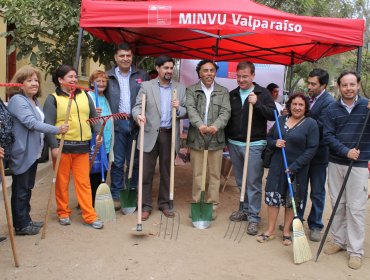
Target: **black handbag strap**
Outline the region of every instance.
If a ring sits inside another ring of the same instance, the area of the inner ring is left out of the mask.
[[[290,133],[292,131],[300,125],[306,118],[305,116],[304,118],[303,118],[298,122],[291,128],[286,132],[283,138],[285,140],[286,140]]]

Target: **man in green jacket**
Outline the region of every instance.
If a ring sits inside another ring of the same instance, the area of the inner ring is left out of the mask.
[[[207,202],[214,204],[214,211],[219,203],[219,194],[220,178],[222,159],[222,154],[225,143],[225,138],[224,129],[230,117],[230,106],[228,90],[214,81],[218,67],[212,60],[204,59],[198,63],[196,70],[199,78],[199,82],[187,88],[186,93],[186,105],[190,123],[186,146],[190,147],[190,156],[193,173],[193,177],[192,198],[194,202],[199,202],[201,194],[201,182],[202,176],[203,152],[205,148],[205,138],[212,137],[209,145],[208,162],[209,185]],[[215,211],[212,218],[216,217]]]

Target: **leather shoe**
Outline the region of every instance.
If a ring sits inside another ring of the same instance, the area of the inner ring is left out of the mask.
[[[173,218],[175,216],[174,212],[169,209],[170,208],[164,208],[166,209],[161,209],[162,213],[168,218]]]
[[[30,224],[34,226],[35,227],[43,228],[42,227],[44,226],[44,222],[33,221],[32,220]]]
[[[29,226],[22,228],[15,228],[15,234],[18,235],[35,235],[39,233],[40,229],[39,227],[36,227],[32,225],[29,225]]]
[[[142,214],[142,221],[144,221],[148,220],[149,217],[151,213],[150,211],[143,211]]]

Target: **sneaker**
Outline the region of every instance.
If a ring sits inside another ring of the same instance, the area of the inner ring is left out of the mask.
[[[351,255],[349,259],[348,266],[349,267],[356,270],[360,268],[362,264],[362,258],[358,256],[353,256]]]
[[[249,222],[247,229],[247,234],[255,236],[253,235],[257,235],[258,231],[258,224],[255,222]]]
[[[43,228],[42,227],[44,226],[44,222],[31,221],[30,224],[34,226],[35,227]]]
[[[325,247],[324,252],[325,254],[330,255],[337,253],[343,250],[343,248],[337,244],[333,242],[328,242]]]
[[[29,226],[22,228],[15,228],[15,234],[18,235],[35,235],[39,233],[40,229],[39,227],[36,227],[32,225],[29,225]]]
[[[119,199],[113,199],[114,207],[115,211],[119,211],[121,208],[121,204]]]
[[[319,242],[321,239],[321,231],[317,229],[311,229],[309,237],[310,240],[314,242]]]
[[[88,225],[95,229],[102,229],[104,226],[104,222],[98,219],[89,224],[86,225]]]
[[[59,221],[60,225],[67,226],[67,225],[71,225],[71,221],[69,217],[65,217],[67,218],[59,218]]]
[[[232,221],[248,221],[248,216],[246,212],[242,210],[243,211],[236,211],[231,214],[229,218]]]

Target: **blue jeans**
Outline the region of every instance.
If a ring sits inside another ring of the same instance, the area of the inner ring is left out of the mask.
[[[264,148],[264,145],[260,145],[256,146],[251,146],[249,152],[248,167],[247,174],[246,191],[243,205],[243,209],[247,212],[249,221],[259,223],[261,218],[260,219],[259,214],[261,209],[262,191],[262,179],[264,172],[263,163],[261,157],[262,152]],[[238,146],[228,143],[228,147],[233,167],[235,177],[238,187],[241,187],[242,183],[243,172],[245,152],[245,147]]]
[[[14,228],[20,229],[28,226],[32,220],[30,216],[31,207],[30,202],[33,188],[35,184],[35,181],[37,169],[37,161],[35,161],[29,169],[25,172],[21,174],[16,175],[12,174],[12,188],[11,203],[13,223]]]
[[[320,165],[310,165],[308,174],[308,178],[310,183],[311,192],[310,193],[310,197],[312,204],[311,210],[307,220],[310,229],[316,229],[321,230],[324,226],[322,222],[322,217],[324,209],[325,203],[325,186],[327,170],[327,164]],[[303,200],[303,205],[302,209],[298,207],[297,212],[300,219],[303,220],[308,194],[308,191],[307,191]]]
[[[114,139],[114,145],[113,149],[114,153],[114,161],[111,168],[111,191],[113,199],[119,199],[119,192],[122,190],[125,183],[127,184],[128,176],[128,167],[124,173],[125,162],[127,167],[129,166],[130,162],[131,149],[133,140],[136,135],[132,129],[133,125],[133,120],[118,120],[118,130],[119,131],[115,130]],[[138,153],[136,150],[134,159],[133,172],[130,184],[130,188],[136,188],[138,180]]]

